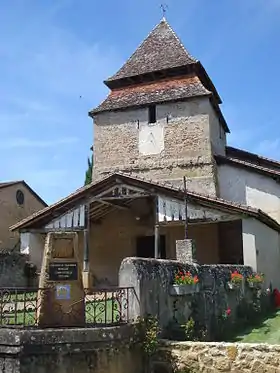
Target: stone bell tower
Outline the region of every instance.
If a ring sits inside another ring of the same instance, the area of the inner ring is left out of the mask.
[[[184,174],[188,181],[188,188],[201,193],[219,195],[216,179],[216,165],[212,155],[225,153],[226,135],[229,130],[219,107],[221,100],[211,80],[200,62],[190,55],[165,19],[163,19],[152,31],[119,71],[104,82],[111,91],[106,99],[88,114],[94,119],[94,163],[93,176],[95,180],[105,176],[109,173],[120,171],[150,179],[168,182],[181,185]]]

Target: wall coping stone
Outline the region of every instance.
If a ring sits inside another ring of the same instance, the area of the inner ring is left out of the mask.
[[[82,328],[48,329],[30,329],[26,330],[3,328],[0,329],[0,352],[9,355],[16,355],[20,353],[24,350],[24,352],[39,352],[43,350],[47,352],[51,352],[55,353],[59,350],[66,350],[67,352],[80,350],[80,348],[92,350],[92,348],[105,348],[111,342],[130,340],[133,336],[134,329],[134,325],[126,325],[122,326],[101,328]]]
[[[196,346],[199,347],[231,347],[233,346],[240,349],[244,350],[258,350],[262,351],[267,350],[267,351],[271,350],[280,352],[280,345],[264,343],[253,343],[231,342],[203,342],[181,341],[173,341],[161,339],[160,342],[161,347],[174,347],[178,350],[186,350]]]

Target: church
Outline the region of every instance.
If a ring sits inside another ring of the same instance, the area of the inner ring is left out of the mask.
[[[115,75],[111,76],[104,82],[109,89],[109,94],[101,104],[88,113],[93,120],[94,132],[93,148],[94,160],[92,183],[79,189],[67,197],[15,224],[10,229],[21,233],[21,248],[40,269],[47,232],[78,232],[80,262],[83,267],[83,279],[85,288],[117,285],[119,266],[125,257],[133,256],[177,259],[176,242],[187,237],[195,242],[197,261],[202,264],[245,264],[267,275],[274,287],[280,287],[280,163],[243,150],[227,146],[227,136],[230,130],[220,107],[221,101],[219,94],[200,61],[189,53],[164,17]]]

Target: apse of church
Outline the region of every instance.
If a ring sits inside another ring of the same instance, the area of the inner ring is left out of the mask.
[[[113,172],[122,172],[152,180],[165,181],[175,185],[182,185],[183,176],[187,177],[188,189],[210,195],[219,195],[217,183],[216,164],[213,158],[215,154],[225,155],[226,135],[229,130],[219,107],[221,100],[214,86],[201,63],[189,54],[164,18],[152,31],[119,71],[105,82],[110,91],[106,99],[88,114],[94,119],[94,158],[93,179],[97,180]]]

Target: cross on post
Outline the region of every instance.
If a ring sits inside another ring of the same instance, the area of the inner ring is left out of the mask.
[[[167,4],[161,4],[160,7],[162,11],[163,17],[164,18],[165,18],[165,14],[166,14],[168,8]]]

